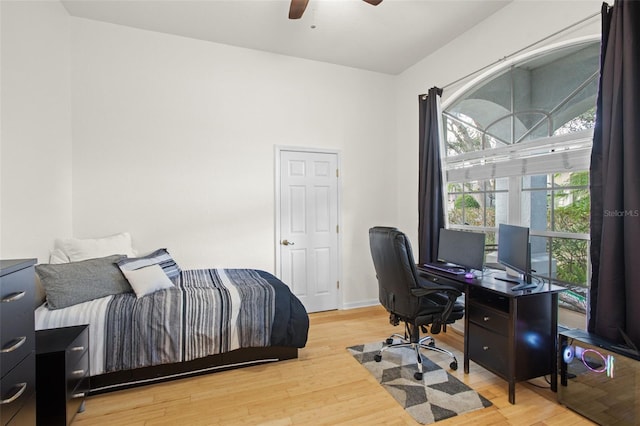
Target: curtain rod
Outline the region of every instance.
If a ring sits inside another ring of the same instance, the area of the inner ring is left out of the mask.
[[[597,12],[582,19],[543,38],[493,62],[458,79],[443,86],[442,89],[444,89],[454,85],[468,78],[500,63],[539,44],[564,32],[589,20],[601,14],[601,12]]]

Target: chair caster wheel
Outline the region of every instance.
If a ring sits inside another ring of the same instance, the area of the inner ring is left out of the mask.
[[[377,354],[374,356],[374,360],[377,362],[381,362],[382,358],[383,357],[379,354]]]
[[[386,340],[386,344],[390,345],[393,344],[393,339],[391,338],[387,338]]]
[[[458,366],[458,365],[457,361],[452,361],[454,362],[451,362],[450,366],[451,370],[457,370]]]
[[[423,378],[423,373],[419,372],[415,372],[417,373],[414,373],[414,378],[419,381],[421,381]]]
[[[435,341],[431,340],[428,344],[428,346],[433,347],[435,347]]]

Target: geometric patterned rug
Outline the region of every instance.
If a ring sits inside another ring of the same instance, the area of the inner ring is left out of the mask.
[[[423,352],[423,379],[421,383],[413,377],[418,370],[415,360],[415,352],[410,348],[402,348],[385,351],[380,362],[375,362],[374,357],[383,345],[382,341],[368,344],[352,346],[347,349],[405,409],[416,421],[422,424],[429,424],[469,412],[491,406],[491,402],[466,385],[433,362]]]

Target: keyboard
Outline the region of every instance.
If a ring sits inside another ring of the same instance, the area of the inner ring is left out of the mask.
[[[437,270],[443,272],[455,275],[463,275],[467,272],[462,268],[453,266],[449,266],[443,263],[442,264],[426,263],[422,265],[429,269]]]

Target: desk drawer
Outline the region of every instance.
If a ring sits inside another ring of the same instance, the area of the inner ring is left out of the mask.
[[[508,315],[504,313],[481,304],[470,302],[469,305],[469,311],[467,314],[469,317],[469,321],[477,324],[481,326],[504,336],[508,336],[509,324],[509,319]]]
[[[508,338],[479,326],[470,322],[468,331],[469,335],[469,355],[470,359],[484,367],[503,377],[507,376],[508,366]]]

